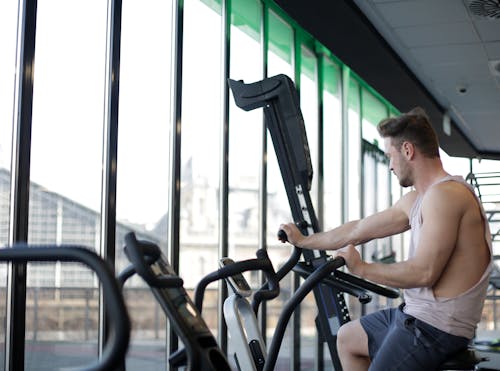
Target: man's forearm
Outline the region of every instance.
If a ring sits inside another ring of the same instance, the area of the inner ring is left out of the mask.
[[[336,250],[350,244],[358,244],[362,241],[355,241],[353,237],[354,233],[353,232],[358,222],[359,221],[351,221],[331,230],[324,232],[319,232],[305,237],[300,243],[300,247],[309,249],[326,250]]]
[[[419,287],[427,287],[431,284],[427,278],[428,276],[426,270],[418,267],[411,261],[405,261],[391,264],[375,263],[370,263],[362,262],[359,266],[354,268],[351,272],[356,275],[376,283],[392,287],[405,289]]]

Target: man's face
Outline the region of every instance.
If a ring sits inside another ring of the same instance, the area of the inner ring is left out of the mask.
[[[398,148],[394,147],[390,138],[386,137],[388,138],[384,138],[385,153],[389,160],[389,164],[390,170],[392,170],[397,177],[401,186],[404,187],[408,187],[413,185],[413,178],[411,168],[407,159],[403,154],[402,150],[403,146],[402,145]]]

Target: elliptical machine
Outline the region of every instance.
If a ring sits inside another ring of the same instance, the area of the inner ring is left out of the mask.
[[[396,298],[400,295],[397,290],[392,289],[370,282],[337,270],[345,264],[344,258],[327,259],[325,263],[315,268],[299,260],[303,252],[300,248],[295,247],[293,253],[280,270],[275,274],[266,250],[260,248],[257,252],[257,259],[236,262],[228,258],[222,258],[220,262],[221,268],[209,274],[202,279],[195,290],[195,304],[202,313],[203,293],[208,284],[220,279],[225,279],[233,292],[224,302],[224,315],[231,341],[234,346],[233,356],[238,370],[249,371],[269,371],[274,370],[286,328],[292,314],[307,295],[318,286],[326,286],[337,290],[342,294],[347,293],[356,297],[362,303],[368,303],[371,299],[370,291],[391,298]],[[275,298],[279,293],[279,281],[292,269],[302,276],[305,280],[286,303],[280,315],[267,352],[266,345],[258,325],[256,315],[263,300],[269,300]],[[251,288],[241,273],[250,270],[264,270],[268,282],[255,292],[251,304],[248,299],[251,294]],[[342,314],[344,319],[349,318],[347,307]],[[287,236],[281,231],[281,239]]]

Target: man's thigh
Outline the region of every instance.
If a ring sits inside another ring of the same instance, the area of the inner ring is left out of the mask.
[[[343,352],[344,351],[357,356],[364,356],[368,357],[369,354],[368,349],[368,338],[366,333],[364,329],[361,325],[359,320],[353,320],[348,322],[341,327],[338,334],[338,343],[339,351]]]
[[[380,347],[370,366],[370,371],[378,371],[401,370],[407,371],[430,370],[434,370],[447,358],[448,354],[452,354],[467,345],[467,339],[452,336],[421,322],[399,311],[396,317],[395,321]]]
[[[370,371],[388,371],[393,370],[416,371],[429,369],[433,369],[441,363],[441,359],[437,358],[437,353],[423,343],[419,342],[414,333],[403,326],[396,324],[387,335],[384,341],[378,350],[370,366]]]

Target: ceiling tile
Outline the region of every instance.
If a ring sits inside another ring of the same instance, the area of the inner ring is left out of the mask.
[[[454,85],[460,83],[468,84],[472,82],[479,83],[484,83],[486,84],[492,81],[493,77],[490,72],[488,63],[486,61],[483,63],[477,62],[464,64],[457,60],[457,63],[444,65],[431,65],[427,66],[426,70],[430,78],[436,83],[444,85]]]
[[[439,23],[448,23],[465,21],[469,20],[467,12],[462,2],[454,0],[413,0],[415,1],[392,2],[377,3],[376,7],[383,16],[392,27],[397,27]]]
[[[452,44],[476,43],[480,41],[469,22],[457,22],[455,23],[445,23],[433,25],[426,25],[397,28],[393,30],[399,37],[404,44],[408,47],[414,47],[438,45]]]
[[[489,59],[500,59],[500,41],[498,42],[487,42],[483,44]]]
[[[430,64],[446,64],[455,63],[459,61],[462,63],[481,62],[486,61],[488,57],[481,43],[476,43],[474,44],[457,44],[421,47],[411,49],[411,52],[419,63],[427,65]],[[499,54],[500,52],[500,42],[499,44]]]
[[[486,20],[482,21],[474,21],[474,25],[482,41],[488,42],[491,41],[500,41],[500,20]]]
[[[500,125],[500,118],[497,112],[491,111],[493,112],[476,112],[472,113],[464,111],[463,116],[466,121],[471,124],[471,130],[473,130],[476,138],[480,140],[479,146],[484,150],[498,152],[498,132]]]

